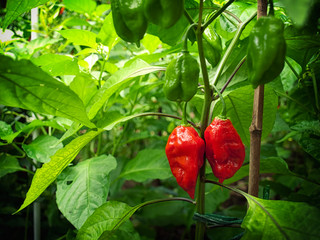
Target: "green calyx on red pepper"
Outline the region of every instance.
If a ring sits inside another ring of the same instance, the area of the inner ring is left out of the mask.
[[[184,0],[145,0],[144,7],[145,14],[148,20],[153,23],[162,27],[163,28],[168,28],[172,26],[179,20],[183,13],[184,9]]]
[[[283,69],[285,60],[286,49],[286,45],[284,37],[284,25],[281,20],[277,19],[273,17],[260,17],[257,21],[250,34],[248,48],[247,57],[248,75],[248,79],[254,88],[261,84],[265,84],[273,80],[280,74]]]
[[[128,42],[134,42],[139,48],[140,44],[140,41],[143,37],[146,31],[148,24],[147,20],[144,14],[143,0],[111,0],[111,7],[114,25],[116,31],[119,37]]]
[[[168,139],[167,144],[165,149],[171,170],[178,183],[189,195],[193,200],[195,191],[197,180],[199,170],[203,164],[204,158],[205,143],[202,138],[200,138],[196,130],[191,127],[183,126],[177,126],[170,135]]]

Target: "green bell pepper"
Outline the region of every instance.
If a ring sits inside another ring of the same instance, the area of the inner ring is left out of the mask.
[[[144,8],[147,19],[151,22],[163,28],[168,28],[172,26],[179,20],[183,13],[184,9],[184,0],[145,0]]]
[[[170,100],[179,102],[184,101],[188,101],[196,94],[198,86],[199,74],[200,70],[198,62],[195,58],[190,55],[188,51],[182,51],[178,56],[178,57],[170,62],[167,68],[165,76],[164,93],[166,97]]]
[[[205,30],[203,36],[203,43],[204,55],[208,62],[214,67],[219,63],[221,57],[222,49],[222,45],[220,36],[217,34],[213,27],[209,25]]]
[[[114,26],[117,33],[119,37],[128,42],[136,43],[139,48],[140,46],[140,40],[143,38],[147,28],[148,23],[146,18],[144,14],[144,9],[143,0],[111,0],[111,7],[113,19]]]
[[[249,39],[247,56],[248,78],[254,89],[261,84],[265,84],[275,79],[280,74],[284,67],[285,58],[286,50],[286,43],[284,37],[284,25],[281,20],[277,19],[273,17],[261,17],[257,21],[250,34]]]

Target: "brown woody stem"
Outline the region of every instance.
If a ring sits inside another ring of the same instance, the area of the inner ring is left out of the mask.
[[[250,133],[250,155],[249,176],[249,180],[248,193],[254,196],[258,196],[259,188],[259,180],[260,158],[261,143],[262,127],[263,113],[264,91],[264,85],[259,85],[254,92],[254,97],[252,118],[252,122],[250,128],[249,127]],[[258,0],[258,9],[257,18],[267,15],[267,0]]]

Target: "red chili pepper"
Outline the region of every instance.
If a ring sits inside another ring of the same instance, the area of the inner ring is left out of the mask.
[[[178,183],[189,195],[193,200],[199,170],[203,164],[204,156],[205,144],[202,138],[200,138],[197,132],[191,127],[181,126],[177,126],[170,135],[165,149],[171,170]]]
[[[61,7],[60,12],[59,10],[59,15],[62,15],[65,9],[65,7]]]
[[[225,179],[231,178],[241,167],[245,157],[245,148],[243,144],[239,135],[229,119],[224,120],[216,117],[213,121],[207,128],[204,134],[206,145],[206,156],[211,166],[214,175],[218,178],[221,184]]]

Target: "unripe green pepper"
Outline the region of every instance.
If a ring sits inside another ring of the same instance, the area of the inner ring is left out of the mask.
[[[190,55],[188,51],[182,51],[178,56],[178,57],[170,62],[167,68],[165,76],[164,93],[167,98],[172,101],[178,101],[176,102],[184,101],[188,101],[196,94],[198,86],[199,74],[200,70],[199,65],[196,59]]]
[[[219,63],[221,57],[222,49],[221,39],[219,35],[216,32],[213,27],[209,26],[205,29],[203,36],[203,45],[204,53],[205,57],[210,64],[214,67]]]
[[[139,48],[140,45],[140,41],[143,37],[146,31],[148,23],[143,10],[143,0],[111,0],[111,7],[114,25],[116,31],[119,37],[128,42],[136,43]]]
[[[273,80],[280,74],[283,69],[285,60],[286,49],[286,45],[284,37],[284,26],[281,20],[277,19],[273,17],[262,17],[258,19],[250,34],[249,39],[247,57],[248,75],[248,79],[254,88],[261,84],[265,84]]]
[[[184,0],[145,0],[144,8],[147,19],[151,22],[162,27],[163,28],[168,28],[172,26],[179,20],[183,13],[184,9]]]

